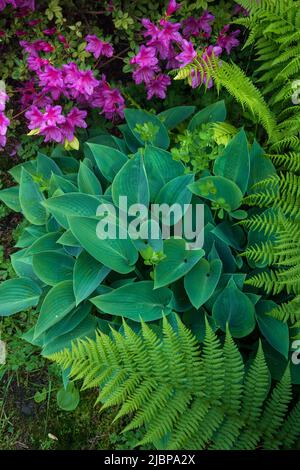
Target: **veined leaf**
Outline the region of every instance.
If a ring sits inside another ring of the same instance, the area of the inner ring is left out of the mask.
[[[35,307],[38,303],[39,299],[42,292],[39,286],[31,279],[23,277],[8,280],[0,284],[0,316],[9,316],[13,314],[28,309],[26,308]]]
[[[19,196],[21,208],[24,215],[28,221],[35,225],[45,225],[47,218],[47,213],[45,207],[41,204],[45,199],[39,188],[38,184],[34,182],[32,176],[23,168],[22,168],[20,184]]]
[[[57,284],[62,281],[72,279],[73,277],[74,258],[65,254],[52,251],[46,251],[33,255],[33,269],[38,278],[46,284],[52,286]]]
[[[77,305],[83,300],[90,296],[94,291],[101,283],[109,273],[110,269],[102,264],[85,251],[83,251],[78,257],[75,263],[73,276],[74,290]]]

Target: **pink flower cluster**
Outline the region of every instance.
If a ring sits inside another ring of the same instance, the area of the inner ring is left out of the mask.
[[[23,10],[30,10],[34,11],[35,9],[35,0],[0,0],[0,11],[4,10],[7,5],[11,5],[13,8],[17,8]]]
[[[21,103],[23,107],[29,108],[25,115],[29,122],[29,128],[33,133],[37,133],[45,137],[45,142],[51,141],[60,142],[73,141],[76,127],[86,128],[85,119],[88,111],[80,110],[77,106],[87,108],[100,108],[100,112],[108,119],[113,119],[117,116],[124,117],[124,100],[119,90],[112,88],[106,80],[105,74],[100,80],[96,78],[92,70],[81,70],[75,62],[68,63],[59,68],[52,65],[49,59],[41,57],[41,53],[51,53],[55,49],[48,41],[38,40],[33,42],[19,41],[24,51],[27,55],[27,66],[36,76],[23,84],[21,91]],[[113,49],[110,44],[102,41],[95,36],[87,36],[88,44],[86,48],[97,58],[101,55],[108,57],[112,55]],[[76,104],[67,115],[63,114],[61,103],[65,102]],[[50,36],[56,33],[55,27],[50,30],[45,30],[44,34]]]
[[[0,90],[0,150],[4,148],[6,144],[6,139],[7,129],[10,123],[10,120],[6,117],[4,113],[6,104],[9,98],[5,91],[5,90],[1,85]],[[2,81],[1,84],[3,83]]]
[[[207,40],[211,37],[212,27],[215,17],[206,10],[199,19],[193,17],[189,17],[181,23],[171,22],[168,18],[182,6],[171,0],[167,8],[165,17],[160,19],[158,25],[153,24],[149,19],[143,19],[142,23],[145,29],[143,36],[148,39],[145,44],[141,46],[136,56],[133,57],[130,62],[133,67],[133,78],[136,84],[144,83],[147,91],[147,98],[150,99],[154,96],[163,99],[166,97],[166,92],[167,88],[171,83],[170,77],[162,72],[163,67],[168,70],[182,68],[193,62],[197,55],[191,37],[195,38],[201,35],[202,39]],[[239,44],[237,37],[241,31],[238,30],[230,32],[230,25],[225,25],[218,37],[215,45],[206,45],[202,54],[202,59],[206,60],[213,55],[218,56],[225,50],[229,55],[232,48],[237,47]],[[205,74],[193,72],[192,77],[192,87],[201,86],[202,80],[209,89],[213,84],[211,80],[206,84]]]

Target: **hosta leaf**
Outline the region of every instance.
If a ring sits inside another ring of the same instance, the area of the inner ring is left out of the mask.
[[[137,154],[128,161],[121,169],[116,176],[112,184],[112,197],[116,206],[119,206],[119,198],[123,196],[127,196],[127,201],[128,207],[134,204],[142,204],[148,208],[149,202],[149,186],[144,164],[141,155]]]
[[[78,174],[78,187],[80,192],[95,195],[100,195],[102,194],[102,190],[101,185],[98,179],[92,171],[86,165],[81,162],[80,161],[80,166]]]
[[[168,288],[154,289],[154,285],[152,281],[142,281],[135,283],[127,284],[111,292],[90,299],[96,306],[102,312],[125,317],[137,322],[144,321],[153,321],[168,315],[171,311],[170,303],[172,298],[172,293]]]
[[[192,196],[192,194],[188,186],[192,183],[194,179],[194,175],[190,174],[179,176],[173,179],[167,183],[163,187],[159,192],[155,200],[155,204],[164,204],[168,205],[170,209],[166,215],[167,220],[164,220],[165,225],[173,225],[177,223],[182,217],[185,211],[184,205],[190,204]],[[172,204],[178,204],[181,208],[178,215],[173,213],[172,212]],[[170,222],[168,223],[168,218],[171,213]]]
[[[98,167],[105,178],[110,182],[112,182],[119,171],[128,160],[127,156],[118,150],[108,146],[90,143],[87,143]]]
[[[212,104],[195,114],[191,120],[188,127],[188,131],[193,131],[202,124],[212,122],[224,122],[226,118],[226,109],[224,100],[217,102]]]
[[[74,258],[65,254],[51,251],[46,251],[33,255],[33,269],[38,278],[46,284],[52,286],[53,286],[65,280],[69,280],[73,278]]]
[[[75,298],[73,290],[73,283],[70,279],[65,281],[61,282],[50,289],[45,298],[42,304],[35,329],[35,338],[39,336],[51,327],[63,319],[75,306]]]
[[[69,216],[95,216],[97,212],[99,206],[103,200],[101,197],[97,198],[96,196],[86,194],[76,193],[68,193],[63,195],[58,196],[47,199],[44,203],[45,206],[48,210],[57,220],[63,227],[67,229],[69,228],[68,219]]]
[[[150,143],[157,147],[165,149],[169,147],[170,142],[167,130],[158,117],[148,112],[138,109],[125,109],[125,118],[128,125],[131,131],[136,139],[143,144],[145,143],[142,138],[140,133],[136,131],[136,126],[150,123],[156,131],[150,141]]]
[[[256,317],[258,324],[260,330],[262,334],[266,339],[271,346],[280,353],[288,360],[289,348],[290,348],[289,329],[287,323],[284,323],[266,314],[277,306],[275,302],[269,301],[259,301],[256,306]]]
[[[172,238],[164,241],[164,252],[165,258],[158,263],[155,269],[155,289],[165,286],[179,279],[189,272],[204,255],[204,250],[187,250],[185,240]]]
[[[215,259],[210,262],[205,259],[201,259],[185,276],[184,281],[184,287],[193,306],[198,309],[209,299],[214,292],[218,284],[222,270],[222,263],[219,259]]]
[[[54,251],[58,250],[62,248],[58,243],[58,239],[60,238],[61,232],[53,232],[43,235],[34,241],[32,245],[28,248],[26,253],[27,255],[31,255],[45,251]]]
[[[83,300],[87,298],[99,285],[103,281],[110,271],[108,267],[104,266],[98,261],[86,252],[86,251],[82,251],[82,252],[78,257],[75,263],[73,276],[74,288],[74,292],[76,300],[77,305]]]
[[[149,183],[150,194],[150,198],[153,203],[159,192],[166,183],[178,176],[183,175],[184,171],[184,167],[182,163],[173,160],[171,153],[161,149],[151,146],[146,146],[144,157],[144,163]]]
[[[0,316],[9,316],[13,314],[28,309],[26,308],[35,307],[38,303],[39,299],[42,292],[40,288],[32,279],[21,277],[22,278],[12,279],[8,280],[0,284]]]
[[[16,212],[21,212],[21,207],[19,199],[19,186],[14,186],[6,189],[0,190],[0,201],[1,201],[8,207],[12,210]]]
[[[248,185],[250,170],[250,157],[249,155],[247,138],[244,130],[242,129],[229,143],[225,148],[223,154],[216,159],[214,166],[214,174],[217,176],[222,176],[233,181],[240,189],[244,195],[247,189]]]
[[[73,192],[77,192],[79,190],[78,189],[72,182],[67,179],[63,177],[58,175],[52,174],[50,181],[50,188],[49,193],[50,191],[51,195],[58,189],[59,189],[65,193]]]
[[[229,212],[238,208],[241,204],[243,195],[239,187],[232,181],[224,177],[220,176],[207,176],[209,177],[204,177],[194,183],[190,184],[189,188],[191,192],[197,195],[214,202],[225,209]]]
[[[253,185],[254,185],[260,181],[272,176],[276,174],[276,170],[271,160],[264,156],[264,151],[260,145],[259,145],[255,139],[251,149],[250,156],[250,174],[248,188],[248,193],[254,192],[256,189],[252,189]]]
[[[30,174],[36,174],[36,161],[29,161],[18,164],[8,171],[13,177],[17,183],[20,183],[21,178],[22,168],[26,169]]]
[[[228,323],[229,329],[232,336],[238,338],[244,337],[248,335],[254,330],[256,322],[255,317],[255,310],[253,305],[248,296],[240,291],[237,287],[233,279],[231,278],[227,286],[218,296],[213,306],[212,315],[217,325],[225,332],[227,323]]]
[[[196,108],[195,106],[178,106],[171,108],[164,111],[158,114],[158,117],[168,130],[172,130],[173,129],[179,124],[184,121],[188,118],[195,112]]]
[[[99,239],[96,232],[99,219],[86,217],[72,217],[70,220],[70,227],[74,236],[76,237],[84,249],[94,258],[102,263],[102,264],[115,271],[123,274],[128,273],[134,270],[134,266],[138,258],[138,252],[124,230],[119,227],[121,233],[124,239],[119,238],[111,239],[110,238],[104,239]]]
[[[57,243],[65,246],[76,247],[80,247],[80,244],[76,238],[75,238],[70,229],[67,229],[57,241]]]
[[[50,179],[52,174],[61,175],[62,175],[62,171],[52,158],[50,158],[47,156],[39,152],[37,158],[37,172],[36,170],[37,175],[43,177],[43,179],[48,180]]]
[[[41,192],[37,183],[35,183],[31,175],[23,167],[21,174],[20,187],[19,194],[20,204],[24,215],[28,221],[35,225],[45,225],[47,218],[47,213],[45,207],[41,204],[44,200],[44,196]]]

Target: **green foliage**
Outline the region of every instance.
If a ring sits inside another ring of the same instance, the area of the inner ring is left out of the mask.
[[[201,354],[196,339],[177,317],[173,326],[164,318],[162,338],[143,322],[141,334],[136,334],[124,321],[122,334],[112,329],[110,335],[97,332],[95,341],[83,340],[74,343],[71,350],[66,350],[49,357],[64,368],[71,368],[71,378],[83,380],[83,388],[100,387],[98,399],[104,409],[117,405],[119,409],[115,420],[127,415],[131,419],[124,431],[145,427],[145,432],[139,444],[153,443],[158,449],[255,449],[258,445],[268,450],[291,447],[299,434],[299,426],[292,426],[299,418],[299,403],[290,412],[288,407],[291,400],[291,378],[289,368],[271,393],[267,366],[260,344],[256,356],[246,370],[241,356],[228,331],[223,348],[207,322],[205,338]]]

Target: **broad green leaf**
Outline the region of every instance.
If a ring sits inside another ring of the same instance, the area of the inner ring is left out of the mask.
[[[241,205],[242,201],[243,195],[239,187],[232,181],[224,177],[220,176],[209,176],[200,179],[194,183],[189,185],[189,188],[191,192],[197,195],[214,202],[220,207],[223,208],[229,212],[236,209]]]
[[[213,319],[210,315],[208,316],[205,315],[205,311],[202,309],[198,311],[193,308],[183,314],[183,320],[184,324],[188,327],[199,342],[204,342],[206,334],[206,327],[205,320],[207,320],[211,327],[213,331],[216,331],[217,327]]]
[[[172,238],[164,241],[164,252],[165,258],[156,265],[155,272],[155,289],[168,285],[186,275],[204,255],[204,250],[187,250],[185,240]]]
[[[80,244],[76,238],[75,238],[70,229],[67,229],[57,241],[57,243],[65,246],[76,247],[80,247]]]
[[[149,143],[153,144],[154,146],[166,149],[169,147],[170,142],[167,130],[165,126],[161,122],[158,117],[146,111],[138,109],[125,109],[124,113],[126,121],[131,131],[137,140],[142,144],[147,143],[142,140],[140,133],[136,131],[136,126],[145,124],[150,123],[156,130],[155,134],[152,139]]]
[[[73,174],[78,172],[79,168],[79,161],[72,157],[68,156],[60,156],[55,153],[58,146],[54,150],[51,155],[51,159],[55,161],[59,167],[63,172],[66,177],[66,174]]]
[[[65,390],[63,386],[58,392],[57,395],[57,403],[59,407],[60,408],[65,411],[74,411],[77,407],[80,401],[80,395],[79,391],[71,381],[67,386],[67,390]]]
[[[21,207],[19,199],[19,186],[14,186],[6,189],[0,190],[0,201],[1,201],[8,207],[12,210],[16,212],[21,212]]]
[[[150,194],[150,198],[153,203],[159,192],[166,183],[184,173],[184,167],[182,163],[173,160],[171,153],[161,149],[151,146],[146,146],[144,157],[144,163],[149,183]]]
[[[246,238],[245,234],[243,230],[240,226],[231,224],[227,221],[224,221],[216,226],[212,231],[212,233],[225,243],[239,251],[244,250],[246,243]]]
[[[128,157],[117,149],[103,145],[88,143],[87,144],[93,156],[98,167],[105,178],[110,182],[112,182],[119,171],[128,160]]]
[[[271,301],[262,301],[257,302],[256,309],[256,317],[260,331],[273,348],[283,355],[287,360],[290,346],[289,332],[289,328],[287,324],[280,321],[267,315],[272,309],[276,308],[277,304]]]
[[[72,182],[65,178],[61,176],[54,174],[52,174],[50,181],[50,191],[51,195],[58,189],[62,190],[64,192],[62,193],[76,192],[79,190],[78,189]]]
[[[33,269],[38,278],[46,284],[52,286],[53,286],[65,280],[69,280],[73,278],[74,258],[65,254],[51,251],[46,251],[33,255]]]
[[[212,315],[217,325],[226,333],[226,325],[228,324],[231,335],[236,338],[241,338],[249,335],[254,330],[256,322],[255,317],[255,310],[253,305],[249,298],[237,288],[236,283],[231,278],[226,288],[220,293],[213,306]]]
[[[119,273],[125,274],[134,270],[135,264],[138,258],[138,252],[129,238],[125,230],[119,227],[120,234],[125,238],[121,240],[121,237],[101,239],[97,235],[97,226],[100,219],[85,217],[72,217],[69,220],[72,233],[78,240],[84,249],[94,258],[107,267]]]
[[[218,284],[222,270],[222,263],[219,259],[215,259],[210,262],[205,259],[201,259],[184,277],[184,287],[193,306],[198,309],[209,299],[214,292]]]
[[[45,225],[47,218],[47,213],[45,207],[41,204],[45,199],[37,183],[35,183],[31,175],[23,167],[21,174],[20,186],[19,193],[20,204],[24,215],[28,221],[35,225]]]
[[[122,167],[116,176],[112,184],[112,197],[116,206],[119,206],[119,198],[126,196],[128,207],[134,204],[142,204],[148,208],[149,202],[149,187],[143,159],[138,153]]]
[[[44,203],[44,205],[50,213],[54,216],[61,226],[67,229],[69,228],[68,217],[71,216],[95,216],[98,208],[102,201],[104,201],[101,197],[97,197],[92,195],[77,193],[69,193],[62,195],[58,196],[47,199]]]
[[[32,279],[21,277],[22,278],[11,279],[4,282],[0,284],[0,316],[9,316],[15,313],[20,312],[27,309],[31,307],[35,307],[38,303],[40,296],[42,292],[40,288]]]
[[[24,249],[16,252],[12,254],[10,258],[11,262],[11,264],[16,274],[20,277],[30,278],[31,279],[38,284],[41,284],[40,281],[33,271],[32,260],[32,256],[27,256],[27,251],[28,250]]]
[[[43,179],[48,180],[50,179],[52,174],[61,175],[62,175],[62,172],[58,165],[57,165],[53,159],[39,152],[37,158],[37,175],[43,177]]]
[[[124,124],[118,126],[118,127],[122,133],[127,146],[129,149],[131,153],[135,154],[141,146],[141,144],[139,140],[137,140],[131,131],[128,125]]]
[[[80,192],[95,195],[101,195],[102,193],[102,188],[100,183],[98,179],[92,171],[86,165],[81,162],[80,161],[80,166],[78,174],[78,187]]]
[[[215,160],[214,167],[214,174],[217,176],[222,176],[236,183],[244,195],[247,190],[250,172],[250,157],[249,155],[247,138],[244,130],[242,129],[229,143],[226,147],[222,155]]]
[[[193,131],[202,124],[212,122],[224,122],[226,118],[226,109],[224,100],[222,100],[210,105],[197,113],[193,117],[190,122],[188,126],[188,130]]]
[[[45,297],[41,307],[40,312],[35,329],[35,338],[39,336],[51,327],[63,319],[75,306],[75,298],[73,290],[73,283],[71,280],[67,280],[53,286]]]
[[[260,145],[259,145],[255,139],[250,152],[250,174],[248,188],[248,193],[250,194],[256,190],[251,188],[260,181],[268,178],[276,174],[276,170],[271,160],[264,156],[264,151]]]
[[[179,124],[187,119],[195,112],[196,108],[195,106],[177,106],[168,109],[158,114],[158,117],[168,130],[172,130],[173,129]]]
[[[74,290],[77,305],[83,300],[87,298],[101,283],[109,273],[110,269],[105,266],[98,261],[90,255],[85,251],[82,251],[82,253],[78,257],[75,263],[73,276]]]
[[[155,204],[159,204],[160,205],[165,204],[170,207],[167,213],[166,213],[164,221],[165,225],[174,225],[181,219],[184,214],[185,210],[185,205],[189,205],[191,201],[192,195],[188,185],[191,185],[194,179],[194,175],[190,174],[179,176],[166,183],[159,192],[155,200]],[[178,214],[172,212],[172,204],[177,204],[181,209]],[[168,224],[168,218],[170,221]]]
[[[61,247],[58,243],[58,239],[60,238],[61,232],[51,232],[53,233],[48,233],[42,236],[35,240],[32,244],[27,250],[26,254],[31,255],[45,251],[54,251],[59,250],[62,248]]]
[[[154,289],[154,285],[152,281],[143,281],[135,283],[127,284],[109,293],[98,296],[89,300],[102,312],[127,318],[137,322],[142,320],[146,322],[156,320],[168,315],[171,311],[170,304],[172,297],[172,293],[168,288]]]
[[[13,177],[17,183],[20,183],[21,177],[22,168],[26,169],[27,171],[28,172],[33,175],[36,174],[36,161],[29,161],[18,164],[8,171]]]

